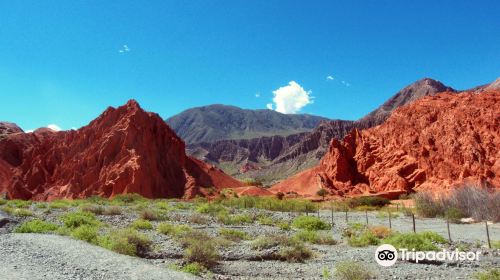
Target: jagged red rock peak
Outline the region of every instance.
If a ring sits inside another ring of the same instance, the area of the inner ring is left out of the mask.
[[[126,105],[116,108],[110,107],[88,125],[76,131],[64,131],[58,132],[42,130],[37,130],[33,133],[18,133],[6,135],[0,142],[0,193],[6,193],[9,198],[48,200],[59,198],[79,198],[97,195],[107,197],[125,193],[137,193],[150,198],[181,197],[189,198],[203,193],[203,187],[219,188],[244,186],[239,182],[216,168],[193,158],[186,156],[184,143],[157,114],[144,111],[135,100],[130,100]]]
[[[395,110],[386,122],[379,126],[362,131],[354,130],[344,138],[342,142],[334,139],[330,144],[329,150],[318,166],[298,174],[273,186],[270,190],[274,192],[295,192],[304,196],[314,196],[320,188],[324,188],[334,195],[349,195],[376,194],[394,197],[402,193],[426,190],[440,192],[466,182],[500,188],[500,109],[500,90],[487,90],[479,94],[470,92],[462,93],[444,93],[434,96],[429,96]]]

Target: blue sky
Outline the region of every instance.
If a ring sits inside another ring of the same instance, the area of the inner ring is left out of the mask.
[[[191,107],[217,103],[229,104],[251,109],[264,108],[270,103],[277,108],[290,98],[307,98],[294,106],[281,105],[289,110],[320,115],[332,118],[357,119],[376,107],[402,87],[423,77],[435,78],[455,88],[463,89],[490,82],[500,76],[500,1],[281,1],[277,0],[185,1],[29,1],[0,1],[0,95],[2,102],[0,120],[16,122],[24,129],[32,129],[54,123],[65,129],[84,125],[97,116],[108,106],[117,106],[132,98],[137,99],[145,109],[156,112],[166,118]],[[273,91],[284,93],[275,104]],[[293,80],[298,87],[289,86]]]

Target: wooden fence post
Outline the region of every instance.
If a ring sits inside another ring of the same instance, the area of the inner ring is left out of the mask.
[[[345,212],[345,216],[346,224],[348,224],[348,211],[346,208]]]
[[[331,212],[331,220],[332,226],[333,228],[334,220],[334,210],[332,205]]]
[[[367,210],[365,210],[366,226],[367,225],[368,227],[368,217]]]
[[[413,232],[416,233],[415,217],[415,216],[416,215],[412,214],[413,229]]]
[[[390,210],[388,211],[389,217],[389,228],[392,229],[391,213],[391,211]]]
[[[491,247],[491,243],[490,238],[488,224],[486,220],[485,222],[486,230],[488,245],[489,249],[493,248]]]
[[[447,218],[446,220],[447,224],[447,228],[449,241],[450,243],[452,242],[450,228],[449,219]]]

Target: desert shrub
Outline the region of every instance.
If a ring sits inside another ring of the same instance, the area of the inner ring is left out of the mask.
[[[160,223],[157,228],[157,231],[163,234],[171,236],[179,236],[189,232],[192,231],[192,228],[186,225],[175,225],[167,223]]]
[[[387,219],[389,216],[389,212],[390,210],[391,218],[398,218],[399,216],[400,215],[396,212],[392,211],[389,209],[386,211],[379,211],[376,216],[377,218],[382,219]]]
[[[28,208],[32,203],[32,201],[27,200],[23,200],[16,199],[12,200],[8,200],[6,204],[11,207],[16,208]]]
[[[220,213],[228,213],[228,210],[222,205],[215,203],[201,203],[196,209],[197,212],[207,214],[214,215],[214,216]]]
[[[155,206],[159,209],[160,209],[168,211],[172,210],[172,208],[167,201],[159,201],[157,202],[156,202]]]
[[[435,232],[429,231],[425,231],[423,232],[417,233],[425,239],[430,241],[434,243],[442,244],[446,244],[448,241],[443,237],[437,233]]]
[[[262,225],[274,225],[275,223],[273,219],[269,217],[265,216],[261,216],[263,217],[259,217],[258,222]]]
[[[165,219],[165,217],[161,212],[151,209],[143,209],[139,214],[140,218],[144,220],[153,221],[161,220]]]
[[[434,217],[438,216],[443,217],[450,215],[450,219],[458,220],[463,217],[471,217],[477,220],[491,220],[495,222],[500,221],[500,192],[490,192],[484,188],[466,185],[455,189],[448,194],[439,198],[435,198],[429,193],[418,193],[414,196],[416,212],[423,217]]]
[[[132,228],[137,229],[141,229],[146,230],[153,229],[153,226],[151,222],[147,220],[139,219],[137,220],[135,220],[131,225]]]
[[[44,209],[48,208],[48,204],[44,202],[37,202],[35,205],[36,208],[40,209]]]
[[[192,239],[189,243],[184,253],[184,257],[187,261],[191,263],[195,262],[200,264],[205,267],[209,268],[213,267],[217,263],[220,258],[215,246],[214,242],[209,239],[208,240]]]
[[[17,233],[48,233],[56,231],[59,227],[57,225],[37,219],[33,219],[35,220],[27,221],[25,222],[15,229],[16,234]]]
[[[372,231],[368,230],[365,230],[359,234],[352,236],[348,239],[348,243],[350,246],[357,247],[365,247],[371,245],[377,245],[381,242],[380,241],[377,237]]]
[[[127,229],[123,229],[111,232],[107,235],[99,237],[98,240],[98,245],[106,248],[121,254],[129,255],[134,256],[144,256],[150,249],[152,242],[145,235],[141,234],[135,230],[129,228]]]
[[[245,185],[250,186],[262,186],[262,182],[260,180],[253,178],[246,178],[241,180]]]
[[[11,213],[12,215],[20,217],[26,217],[33,216],[33,212],[27,209],[21,208],[16,208],[18,209],[13,209],[13,211]]]
[[[391,244],[398,249],[401,248],[405,248],[410,250],[414,249],[418,251],[435,251],[439,249],[439,248],[431,242],[437,240],[442,241],[433,234],[425,233],[396,233],[383,240],[383,243]]]
[[[261,197],[247,196],[243,196],[238,198],[234,198],[219,199],[218,202],[225,206],[236,208],[251,208],[264,209],[272,211],[295,212],[309,212],[309,213],[317,211],[317,205],[312,202],[308,200],[302,199],[279,199],[275,197]]]
[[[289,231],[291,229],[291,225],[287,222],[279,222],[278,224],[278,228],[282,230]]]
[[[188,210],[193,208],[193,205],[189,203],[178,202],[174,204],[174,208],[180,210]]]
[[[278,246],[290,246],[295,243],[299,242],[299,240],[293,239],[285,235],[274,234],[274,235],[261,236],[254,240],[251,245],[253,249],[257,249],[259,250],[272,248]]]
[[[252,217],[250,215],[246,214],[230,215],[232,214],[220,214],[217,216],[217,220],[221,223],[225,225],[232,225],[245,224],[252,223],[253,221]]]
[[[122,213],[122,209],[118,206],[108,206],[104,208],[103,215],[121,215]]]
[[[93,226],[89,225],[82,225],[82,226],[75,228],[70,234],[73,238],[85,241],[93,244],[97,244],[98,231],[98,227]]]
[[[363,206],[378,208],[382,207],[390,203],[390,200],[385,198],[372,196],[366,196],[362,197],[352,198],[348,200],[347,199],[348,206],[351,208],[357,208]]]
[[[298,242],[291,244],[291,246],[284,247],[279,250],[278,254],[281,260],[283,260],[289,262],[302,262],[312,257],[313,255],[312,251],[306,247],[303,243],[299,243]]]
[[[365,280],[370,279],[374,276],[373,274],[366,265],[359,262],[353,261],[341,261],[336,264],[334,273],[335,279],[344,280]]]
[[[444,214],[444,207],[440,204],[438,200],[434,199],[433,195],[430,193],[423,192],[421,193],[417,193],[414,195],[415,209],[418,215],[429,218],[433,218],[440,215]]]
[[[278,200],[282,200],[284,198],[285,194],[282,192],[278,192],[277,194],[276,192],[276,197]]]
[[[202,264],[195,262],[191,263],[188,263],[183,266],[180,270],[180,271],[198,276],[202,274],[205,270],[205,268]]]
[[[129,193],[127,194],[119,194],[114,196],[111,201],[113,204],[120,205],[124,205],[133,204],[146,201],[146,198],[145,198],[140,195],[136,193]]]
[[[500,280],[500,269],[498,268],[494,268],[487,271],[482,272],[478,272],[473,275],[474,278],[480,280]]]
[[[238,241],[245,240],[249,239],[249,235],[246,232],[238,230],[232,229],[228,229],[222,228],[220,229],[219,230],[219,234],[225,238],[232,241]]]
[[[350,238],[359,234],[366,229],[366,226],[364,224],[358,223],[350,223],[347,228],[343,229],[342,236],[346,238]]]
[[[72,206],[72,203],[70,201],[66,200],[55,200],[51,202],[49,202],[49,208],[52,209],[67,209]]]
[[[292,223],[292,227],[300,229],[309,230],[313,231],[316,230],[327,230],[331,228],[331,226],[327,223],[323,221],[319,218],[311,216],[300,216],[296,218],[295,218]]]
[[[65,214],[60,217],[61,221],[63,221],[64,225],[69,228],[75,228],[79,227],[83,225],[97,226],[100,224],[93,213],[87,212],[83,212],[79,211],[77,212],[73,212]]]
[[[6,199],[0,198],[0,206],[3,205],[7,204],[8,201]]]
[[[337,242],[329,233],[305,230],[303,231],[297,232],[293,237],[301,241],[310,243],[314,244],[329,245],[333,245],[337,244]]]
[[[211,221],[208,218],[202,215],[198,214],[191,214],[188,218],[187,220],[191,223],[200,224],[207,224]]]
[[[384,226],[374,226],[369,228],[369,231],[374,234],[377,238],[382,239],[389,237],[392,233],[392,230]]]
[[[450,222],[455,223],[460,223],[462,218],[464,218],[464,216],[461,210],[455,207],[450,207],[452,208],[446,209],[444,214],[445,216]]]
[[[93,213],[97,215],[102,215],[104,211],[104,210],[103,206],[95,204],[84,204],[80,205],[80,210],[85,212],[89,212]]]

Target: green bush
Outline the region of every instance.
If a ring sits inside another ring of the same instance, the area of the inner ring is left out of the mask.
[[[98,232],[98,227],[93,226],[89,225],[82,225],[82,226],[75,228],[70,234],[73,238],[85,241],[93,244],[97,244]]]
[[[146,230],[153,229],[153,226],[151,222],[147,220],[139,219],[137,220],[135,220],[131,225],[132,228],[137,229],[142,229]]]
[[[413,233],[396,233],[391,236],[383,240],[383,243],[391,244],[398,249],[403,248],[410,250],[414,249],[418,251],[437,251],[439,248],[431,242],[437,237],[431,234]]]
[[[191,223],[200,224],[207,224],[211,221],[208,218],[203,215],[197,214],[195,213],[190,215],[187,220]]]
[[[157,228],[157,231],[163,234],[173,236],[179,236],[189,232],[192,231],[192,228],[186,225],[175,225],[167,223],[160,223]]]
[[[121,215],[122,213],[122,209],[118,206],[108,206],[104,208],[103,215]]]
[[[315,231],[304,230],[304,231],[297,232],[293,237],[301,241],[306,242],[313,244],[332,245],[338,244],[337,243],[337,242],[330,234],[326,233],[323,232],[319,233]]]
[[[217,220],[221,223],[225,225],[235,225],[252,223],[253,221],[252,217],[250,215],[246,214],[230,215],[232,214],[220,214],[217,216]]]
[[[97,215],[102,215],[104,212],[104,207],[100,205],[94,204],[84,204],[80,205],[80,210],[84,212],[89,212],[93,213]]]
[[[56,231],[59,227],[57,225],[37,219],[25,222],[17,228],[16,228],[15,232],[18,233],[48,233]]]
[[[445,211],[445,216],[450,222],[455,223],[460,223],[462,218],[466,217],[465,216],[462,211],[458,208],[454,207],[451,207]]]
[[[228,212],[226,208],[223,206],[219,204],[213,203],[201,203],[196,209],[197,212],[205,214],[209,214],[214,216],[220,213],[226,213]]]
[[[99,237],[98,240],[98,245],[116,252],[122,254],[134,256],[144,256],[150,249],[152,242],[145,235],[141,234],[135,230],[130,228],[128,229],[123,229],[111,232],[107,235]]]
[[[180,269],[182,272],[189,273],[194,275],[199,276],[205,271],[205,267],[199,263],[195,262],[191,263],[189,263],[185,265]]]
[[[219,234],[225,238],[232,241],[238,241],[250,239],[247,233],[243,231],[232,229],[228,229],[222,228],[220,229],[219,230]]]
[[[129,193],[127,194],[121,194],[115,195],[112,199],[112,203],[115,204],[120,205],[124,205],[133,204],[141,202],[145,202],[147,199],[136,193]]]
[[[377,237],[372,231],[368,230],[364,230],[361,234],[353,236],[352,236],[348,239],[348,243],[350,246],[357,247],[363,247],[371,245],[377,245],[381,242],[380,241]]]
[[[428,231],[424,231],[424,232],[417,233],[425,239],[430,241],[431,242],[441,244],[445,244],[449,242],[443,237],[437,233],[435,232]]]
[[[68,213],[60,217],[66,227],[74,229],[83,225],[98,226],[100,223],[96,218],[94,214],[89,212],[85,212],[77,211],[78,212],[74,212]]]
[[[385,198],[379,197],[369,196],[366,196],[362,197],[352,198],[347,201],[349,207],[352,208],[356,208],[362,206],[366,206],[378,208],[385,206],[389,204],[390,204],[390,200]]]
[[[258,222],[262,225],[274,225],[275,223],[273,219],[269,217],[265,216],[261,216],[263,217],[259,217]]]
[[[292,227],[300,229],[311,230],[311,231],[318,230],[327,230],[331,228],[331,226],[327,223],[323,221],[319,218],[311,216],[300,216],[296,218],[295,218],[292,223]]]
[[[14,209],[11,214],[15,216],[22,217],[34,216],[33,215],[33,214],[30,210],[21,208],[17,208],[19,209]]]
[[[278,228],[282,230],[289,231],[291,229],[291,225],[287,222],[282,222],[278,223]]]
[[[0,198],[0,206],[3,205],[5,205],[8,201],[6,199]]]
[[[11,207],[16,208],[28,208],[32,203],[32,201],[27,200],[23,200],[16,199],[12,200],[8,200],[6,204]]]
[[[369,271],[366,265],[362,263],[354,261],[343,261],[339,262],[335,265],[335,271],[334,273],[335,279],[344,280],[365,280],[373,278],[373,273]]]
[[[162,214],[158,211],[156,211],[152,209],[143,209],[139,214],[140,217],[144,220],[154,221],[159,220],[163,220],[164,218]]]
[[[195,262],[200,264],[208,268],[213,267],[217,263],[220,258],[215,245],[213,241],[207,240],[192,240],[185,250],[185,256],[184,254],[185,259],[189,262]]]
[[[251,245],[253,249],[257,249],[259,250],[272,248],[278,246],[290,246],[295,243],[299,243],[299,240],[289,238],[288,236],[275,234],[276,235],[261,236],[254,240]]]

